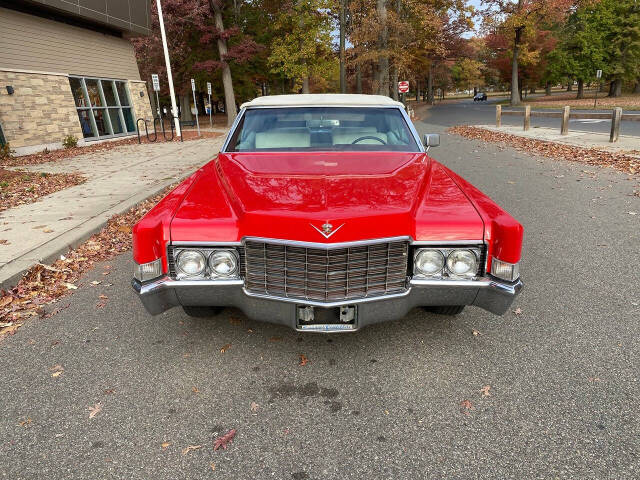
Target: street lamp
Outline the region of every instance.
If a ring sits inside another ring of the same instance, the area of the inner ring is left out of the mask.
[[[172,108],[172,116],[175,123],[176,136],[182,136],[181,133],[180,124],[178,116],[178,111],[173,83],[170,61],[167,44],[165,31],[162,10],[160,0],[157,0],[157,8],[162,41],[168,78],[168,82]]]

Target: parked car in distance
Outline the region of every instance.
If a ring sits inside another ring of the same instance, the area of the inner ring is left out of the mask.
[[[219,154],[168,194],[133,229],[133,255],[135,263],[133,286],[149,313],[158,314],[177,305],[193,316],[211,316],[225,306],[235,306],[253,319],[287,325],[301,331],[352,331],[374,323],[403,318],[413,307],[425,307],[438,314],[458,314],[469,304],[499,315],[505,313],[522,287],[519,272],[523,227],[485,194],[428,155],[428,149],[439,145],[439,135],[431,134],[421,139],[401,103],[382,96],[329,94],[265,96],[244,104]]]
[[[477,92],[473,98],[474,102],[479,101],[486,101],[487,99],[487,94],[484,92]]]

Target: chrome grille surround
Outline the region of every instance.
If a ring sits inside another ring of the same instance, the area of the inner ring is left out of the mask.
[[[407,236],[367,241],[332,244],[297,242],[258,238],[244,238],[244,256],[243,254],[245,290],[250,294],[286,299],[330,303],[405,294],[408,290],[408,280],[407,276],[410,240]]]

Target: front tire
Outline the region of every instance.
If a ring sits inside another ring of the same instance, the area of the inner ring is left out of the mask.
[[[451,316],[460,314],[464,309],[466,305],[458,305],[456,306],[436,306],[424,307],[429,311],[436,314],[443,315],[449,315]]]
[[[216,316],[218,314],[223,310],[223,307],[213,306],[182,306],[183,310],[188,316],[196,318],[204,318]]]

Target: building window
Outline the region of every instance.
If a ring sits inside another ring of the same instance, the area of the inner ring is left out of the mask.
[[[128,90],[125,82],[117,80],[79,77],[70,77],[69,80],[84,138],[89,139],[106,138],[127,135],[135,133],[136,128]]]

